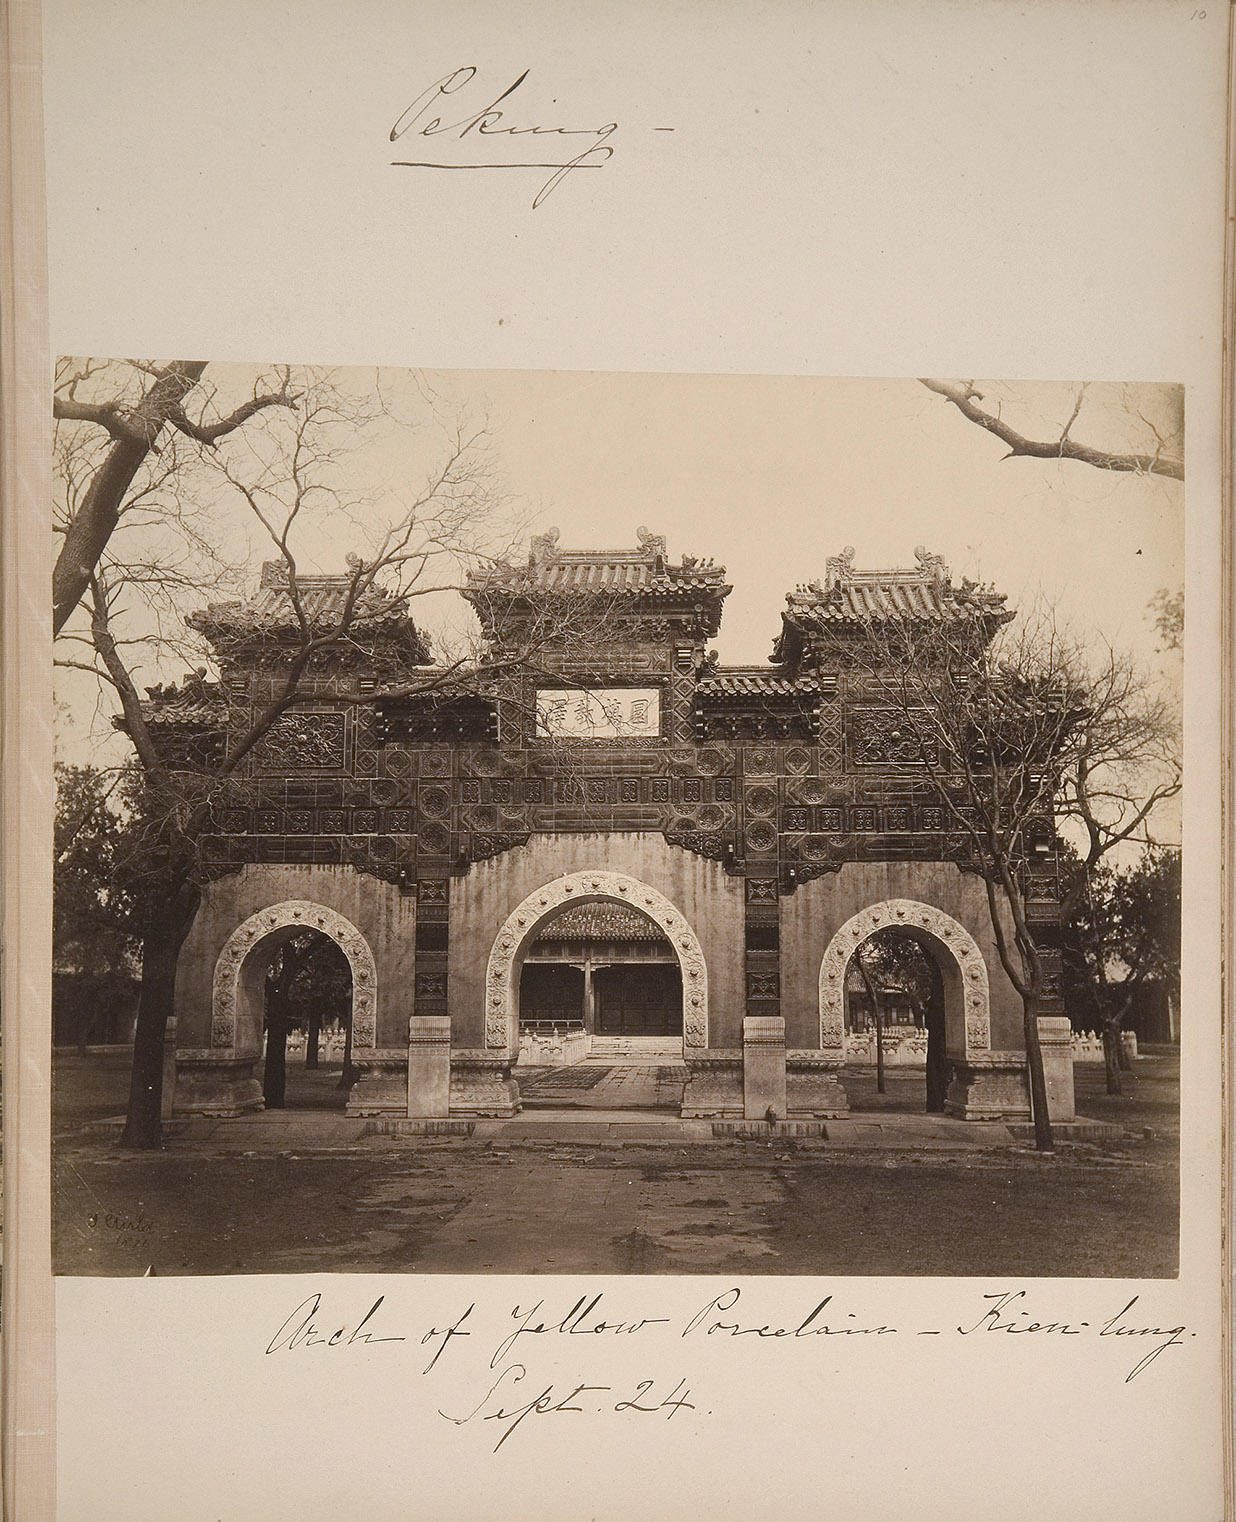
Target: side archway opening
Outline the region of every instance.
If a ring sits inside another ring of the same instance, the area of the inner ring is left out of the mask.
[[[377,976],[373,953],[362,933],[345,917],[326,906],[307,901],[284,901],[254,913],[231,933],[216,960],[212,983],[211,1050],[221,1056],[255,1058],[261,1054],[266,1013],[268,976],[273,961],[284,948],[311,931],[333,942],[346,959],[351,976],[351,1044],[354,1051],[376,1046]]]
[[[821,1049],[843,1063],[849,1047],[857,1047],[856,1032],[846,1030],[847,977],[859,949],[882,932],[894,932],[911,939],[931,959],[939,975],[944,1057],[951,1062],[971,1062],[990,1052],[990,995],[988,971],[981,949],[968,930],[950,915],[933,906],[910,900],[890,900],[868,907],[850,918],[832,937],[821,961],[819,991]]]

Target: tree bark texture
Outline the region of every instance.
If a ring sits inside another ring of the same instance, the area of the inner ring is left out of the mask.
[[[948,1058],[945,1017],[943,981],[936,960],[931,956],[932,988],[925,1012],[925,1022],[927,1033],[926,1072],[926,1109],[928,1113],[943,1113],[951,1074],[951,1065]]]
[[[1023,995],[1024,1028],[1035,1144],[1036,1149],[1046,1151],[1054,1150],[1054,1142],[1048,1110],[1044,1068],[1038,1028],[1039,998],[1037,993],[1031,991]]]
[[[174,1012],[174,989],[178,956],[197,911],[201,893],[192,883],[183,883],[163,895],[153,894],[144,932],[141,986],[136,1024],[127,1117],[119,1145],[135,1150],[158,1150],[164,1145],[161,1118],[164,1048],[167,1023]]]

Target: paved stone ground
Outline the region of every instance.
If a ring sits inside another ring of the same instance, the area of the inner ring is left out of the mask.
[[[1174,1065],[1163,1058],[1142,1062],[1120,1101],[1101,1095],[1101,1075],[1078,1068],[1080,1104],[1133,1127],[1108,1145],[1065,1144],[1048,1157],[994,1136],[1000,1129],[860,1108],[831,1139],[753,1141],[704,1139],[672,1116],[591,1107],[532,1112],[514,1123],[479,1126],[471,1138],[389,1138],[337,1113],[289,1110],[233,1122],[196,1122],[158,1154],[127,1154],[81,1123],[118,1112],[125,1072],[73,1058],[61,1063],[56,1087],[55,1260],[58,1272],[100,1274],[306,1271],[957,1274],[1160,1276],[1175,1273],[1178,1223],[1177,1106]]]
[[[625,1109],[677,1113],[688,1070],[680,1060],[675,1062],[658,1053],[645,1058],[628,1058],[615,1062],[604,1056],[588,1058],[572,1067],[516,1070],[522,1103],[526,1110],[577,1108],[613,1111]]]

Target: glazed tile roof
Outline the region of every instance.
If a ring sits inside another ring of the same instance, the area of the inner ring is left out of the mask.
[[[1004,608],[1005,597],[968,580],[954,584],[944,560],[920,547],[915,551],[918,567],[880,570],[854,570],[852,564],[853,550],[849,548],[840,556],[829,559],[826,579],[802,585],[786,596],[786,618],[810,624],[874,622],[903,619],[949,621],[981,615],[1003,619],[1010,616]]]
[[[143,703],[143,712],[147,723],[161,725],[216,726],[226,723],[228,712],[224,703],[200,703],[184,700],[168,703],[152,701]]]
[[[269,637],[297,631],[299,627],[289,587],[288,569],[283,561],[263,562],[259,588],[246,600],[214,603],[187,616],[186,623],[211,638],[233,639],[254,635]],[[423,661],[429,654],[409,615],[406,598],[372,583],[357,595],[349,627],[354,633],[381,631],[407,644]],[[348,556],[349,571],[335,574],[296,573],[296,590],[309,626],[319,631],[339,624],[362,563],[356,556]]]
[[[989,639],[997,627],[1015,615],[1005,607],[1005,596],[965,578],[955,583],[943,558],[920,547],[915,549],[916,568],[854,570],[852,547],[847,547],[840,556],[829,558],[824,581],[812,581],[787,594],[781,630],[772,650],[772,660],[795,668],[825,630],[857,632],[866,627],[888,623],[968,625]]]
[[[723,667],[717,666],[706,670],[699,680],[697,688],[699,696],[716,699],[735,698],[787,697],[818,694],[819,682],[809,678],[796,680],[787,676],[782,668],[765,666],[739,667]]]
[[[535,943],[568,940],[655,941],[665,939],[661,929],[639,912],[624,905],[604,903],[595,903],[570,907],[546,924],[535,938]]]
[[[224,688],[218,683],[207,681],[205,669],[187,675],[180,684],[160,684],[146,689],[147,697],[142,704],[143,714],[148,723],[161,725],[216,726],[226,723],[228,711]]]
[[[533,539],[529,561],[525,566],[499,565],[486,572],[469,574],[469,590],[475,594],[486,591],[505,592],[590,593],[647,597],[701,594],[720,600],[732,590],[725,580],[725,567],[687,555],[679,563],[668,560],[664,538],[639,529],[639,548],[611,550],[559,550],[557,528]]]
[[[545,590],[572,592],[585,591],[644,594],[700,589],[716,592],[724,585],[724,567],[671,564],[656,565],[645,558],[616,552],[565,553],[551,561],[533,568],[534,575],[528,579]]]

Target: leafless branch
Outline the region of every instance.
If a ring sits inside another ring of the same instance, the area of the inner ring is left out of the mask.
[[[979,404],[984,401],[983,393],[975,389],[972,383],[922,378],[921,383],[931,391],[944,397],[969,421],[984,429],[1008,446],[1008,457],[1054,458],[1077,461],[1102,470],[1184,479],[1183,461],[1157,451],[1153,454],[1111,452],[1075,441],[1070,435],[1070,430],[1080,410],[1085,388],[1079,393],[1073,412],[1059,437],[1053,440],[1033,440],[1020,433],[995,413]]]

